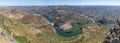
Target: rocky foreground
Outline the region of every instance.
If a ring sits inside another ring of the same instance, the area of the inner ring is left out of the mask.
[[[114,26],[114,27],[110,29],[110,31],[109,35],[108,35],[103,43],[120,43],[120,20],[117,20],[117,22],[118,24]]]
[[[18,43],[15,39],[8,34],[3,28],[0,28],[0,43]]]

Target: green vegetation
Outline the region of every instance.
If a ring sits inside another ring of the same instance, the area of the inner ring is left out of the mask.
[[[10,36],[11,33],[9,27],[3,24],[1,25],[3,29],[4,28]]]
[[[18,43],[30,43],[30,41],[28,41],[26,37],[14,36],[16,35],[12,36],[18,41],[20,42]]]
[[[76,25],[72,25],[74,26],[70,29],[64,32],[70,33],[74,32],[78,29],[79,25],[78,24],[74,24]]]
[[[48,26],[43,26],[40,28],[44,28],[45,31],[43,31],[44,36],[49,39],[54,43],[56,42],[63,43],[68,43],[74,40],[76,40],[82,35],[79,35],[71,37],[64,37],[59,35],[55,32],[53,27],[46,25]],[[41,35],[40,34],[40,36],[41,36]]]
[[[4,21],[7,20],[8,20],[5,16],[0,14],[0,24],[2,28],[6,30],[8,34],[11,34],[9,27],[4,24]]]
[[[25,20],[21,20],[20,19],[21,23],[26,24],[30,24],[30,22]]]
[[[40,34],[35,35],[39,38],[40,38],[44,35]]]
[[[17,18],[17,20],[12,18],[9,18],[9,16],[7,16],[0,14],[0,26],[6,30],[9,35],[10,33],[10,37],[11,36],[15,39],[20,43],[89,43],[87,42],[92,43],[101,43],[104,39],[108,32],[108,27],[104,26],[106,25],[98,26],[99,27],[94,26],[95,24],[94,25],[90,25],[89,28],[87,26],[83,27],[84,28],[80,31],[83,31],[83,34],[79,34],[75,36],[69,37],[65,37],[60,35],[56,33],[56,31],[53,26],[49,25],[42,25],[41,27],[41,24],[44,24],[42,20],[43,18],[40,17],[36,15],[37,16],[31,15],[28,13],[27,14],[29,15],[25,15],[25,19],[23,16],[23,18],[18,20]],[[66,10],[62,9],[67,12],[63,12],[63,15],[59,15],[56,13],[51,12],[54,13],[51,15],[54,15],[53,18],[55,18],[59,16],[61,16],[61,18],[59,18],[63,20],[58,20],[57,22],[64,22],[69,20],[73,20],[73,22],[71,22],[73,27],[69,30],[65,31],[69,33],[76,31],[77,27],[78,29],[79,24],[77,24],[77,21],[80,21],[82,24],[82,20],[83,22],[87,22],[88,20],[87,16],[88,17],[89,16],[83,15],[79,15],[82,13],[77,14],[77,12],[73,13],[73,12],[70,11],[72,10]],[[16,14],[19,14],[19,10],[18,13],[14,12]],[[57,13],[61,14],[60,12]],[[49,16],[51,17],[53,16],[50,16],[50,13]],[[24,15],[23,12],[22,14]],[[18,16],[20,15],[16,15]],[[14,17],[13,15],[12,17]],[[72,15],[73,14],[75,15]]]
[[[75,32],[78,28],[80,24],[76,24],[78,23],[74,21],[72,23],[71,21],[72,27],[73,28],[69,28],[71,29],[65,31],[66,33],[70,33]]]
[[[80,40],[77,41],[77,43],[79,42],[79,43],[87,43],[88,41],[89,43],[102,43],[107,35],[107,34],[109,32],[109,28],[106,26],[105,25],[98,25],[98,26],[97,25],[92,25],[93,27],[92,28],[84,27],[84,29],[83,29],[83,34],[85,35]],[[98,27],[99,26],[99,27]],[[95,28],[95,29],[94,28]],[[93,29],[94,29],[94,30]],[[82,39],[82,40],[81,40]]]

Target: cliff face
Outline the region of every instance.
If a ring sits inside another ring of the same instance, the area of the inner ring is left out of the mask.
[[[110,32],[109,35],[108,35],[103,43],[120,43],[120,23],[119,25],[120,21],[118,18],[117,23],[119,24],[117,24],[112,28],[111,28],[109,32]]]

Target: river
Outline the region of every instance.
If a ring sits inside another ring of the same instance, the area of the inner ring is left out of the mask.
[[[57,33],[62,36],[68,37],[75,36],[79,34],[82,34],[82,29],[84,26],[88,26],[94,24],[98,24],[102,25],[113,26],[115,24],[102,24],[98,22],[90,22],[80,25],[79,26],[73,33],[67,33],[63,31],[55,24],[54,25],[54,27]],[[50,16],[44,16],[46,15],[42,16],[51,23],[54,23],[54,20],[51,18],[48,17]]]

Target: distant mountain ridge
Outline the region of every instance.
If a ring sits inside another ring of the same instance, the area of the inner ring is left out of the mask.
[[[63,5],[60,5],[56,6],[12,6],[9,8],[16,8],[25,9],[34,13],[40,14],[43,15],[52,16],[54,18],[58,17],[59,19],[60,17],[66,19],[64,20],[69,20],[74,19],[74,18],[78,20],[77,18],[82,18],[87,20],[90,21],[89,18],[91,18],[91,17],[95,19],[95,21],[100,21],[101,22],[101,20],[104,20],[102,19],[106,20],[107,23],[111,23],[116,22],[115,19],[120,17],[120,9],[119,11],[120,7],[120,6],[71,6],[65,5],[61,6]],[[112,22],[107,22],[107,21],[111,21]],[[105,21],[102,21],[102,23],[103,22]]]

